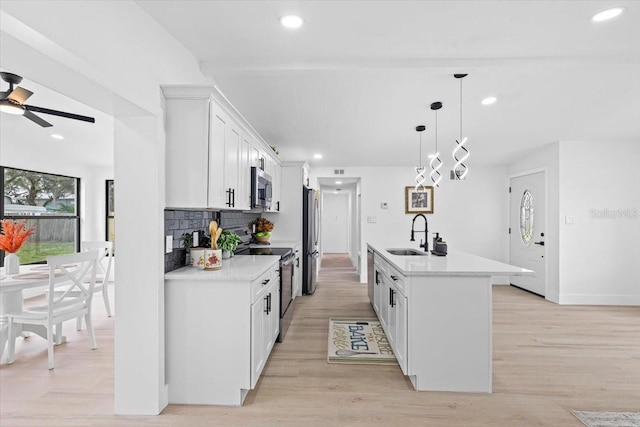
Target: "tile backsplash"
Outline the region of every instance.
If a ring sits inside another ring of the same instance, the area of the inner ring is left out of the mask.
[[[165,236],[171,235],[173,239],[173,251],[165,255],[165,272],[173,271],[184,266],[186,261],[186,250],[182,246],[180,238],[184,233],[193,233],[194,231],[205,230],[208,235],[209,222],[215,219],[222,228],[244,228],[252,221],[260,216],[260,213],[249,213],[230,211],[205,211],[183,210],[164,210]]]

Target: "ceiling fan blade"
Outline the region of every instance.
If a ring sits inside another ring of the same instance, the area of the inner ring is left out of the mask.
[[[54,110],[49,109],[35,106],[27,105],[23,105],[24,109],[28,111],[33,111],[46,114],[54,115],[67,118],[88,122],[95,123],[95,118],[86,116],[79,115],[71,113]]]
[[[34,93],[30,91],[20,87],[16,87],[6,98],[14,101],[18,103],[18,104],[22,104]]]
[[[50,127],[53,125],[48,122],[44,120],[30,111],[26,110],[24,112],[24,117],[43,127]]]

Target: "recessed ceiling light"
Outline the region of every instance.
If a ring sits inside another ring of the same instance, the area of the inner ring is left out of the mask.
[[[303,20],[300,16],[294,15],[288,15],[280,18],[280,21],[283,26],[290,29],[295,29],[300,28],[303,24]]]
[[[592,16],[591,20],[594,22],[600,22],[608,20],[616,17],[622,13],[626,9],[623,7],[617,7],[609,9],[600,12]]]
[[[338,184],[342,184],[342,181],[335,181],[335,184],[340,185]]]
[[[497,100],[497,98],[495,97],[486,97],[488,98],[484,98],[481,102],[482,105],[489,105],[494,104]]]
[[[314,154],[313,157],[315,159],[322,159],[323,155],[322,157],[322,154]]]
[[[51,134],[51,138],[59,140],[63,140],[64,138],[65,137],[59,134]]]

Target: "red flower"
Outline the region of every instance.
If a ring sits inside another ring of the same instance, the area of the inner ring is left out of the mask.
[[[16,253],[24,242],[35,230],[35,226],[25,230],[26,222],[27,221],[19,222],[8,220],[1,220],[2,228],[2,234],[0,234],[0,249],[9,253]]]

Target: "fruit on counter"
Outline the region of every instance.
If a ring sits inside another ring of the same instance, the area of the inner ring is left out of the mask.
[[[249,230],[250,230],[258,236],[260,232],[269,233],[274,229],[274,224],[266,218],[260,217],[248,224]],[[263,235],[269,235],[268,233]]]

